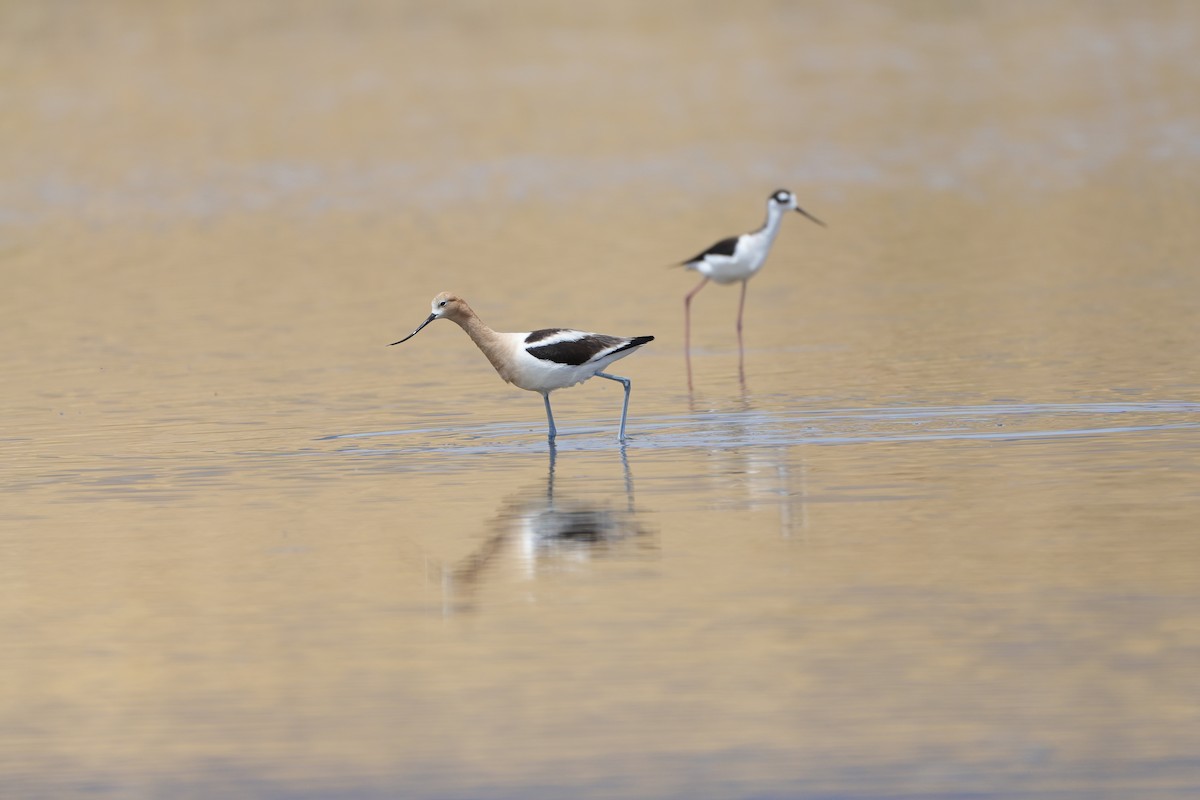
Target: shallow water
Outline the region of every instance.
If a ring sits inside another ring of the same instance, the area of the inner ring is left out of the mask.
[[[6,797],[424,797],[1185,798],[1200,794],[1200,491],[1200,270],[1200,113],[1195,105],[1200,14],[1189,4],[1006,3],[650,4],[282,4],[9,5],[0,9],[0,317],[5,334],[0,439],[0,794]],[[616,444],[621,387],[599,380],[554,395],[558,445],[548,449],[541,398],[504,385],[456,326],[439,322],[397,348],[440,290],[456,290],[501,331],[560,325],[658,337],[615,369],[633,380],[628,444]],[[707,286],[694,301],[692,391],[683,360],[682,300],[695,278],[664,266],[760,221],[767,193],[786,185],[828,228],[789,218],[766,268],[749,286],[743,365],[734,338],[737,290]]]

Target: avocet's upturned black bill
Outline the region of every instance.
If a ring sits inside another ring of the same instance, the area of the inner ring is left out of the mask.
[[[436,314],[431,314],[427,319],[422,322],[419,326],[408,335],[400,340],[389,344],[390,347],[404,342],[410,339],[431,322],[438,318]]]
[[[618,440],[624,441],[631,386],[630,379],[602,372],[608,365],[630,354],[643,345],[653,340],[654,336],[619,337],[560,328],[548,328],[530,332],[510,333],[496,332],[484,324],[462,297],[444,292],[433,298],[430,316],[407,336],[388,346],[402,343],[410,339],[431,322],[444,317],[458,324],[483,352],[502,379],[523,389],[540,393],[543,397],[548,420],[549,440],[555,440],[556,430],[549,399],[549,392],[575,385],[595,376],[617,381],[624,386],[624,399]]]
[[[739,354],[743,351],[742,333],[744,305],[747,283],[763,266],[778,233],[784,212],[794,211],[825,228],[825,223],[798,206],[794,193],[780,188],[767,198],[767,219],[760,228],[750,232],[720,240],[705,250],[679,264],[702,275],[702,281],[685,296],[685,354],[688,363],[689,387],[691,383],[690,350],[690,306],[692,299],[710,280],[718,284],[742,283],[736,329],[738,334]]]

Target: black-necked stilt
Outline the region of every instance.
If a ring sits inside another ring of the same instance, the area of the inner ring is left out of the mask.
[[[742,283],[737,322],[739,354],[742,350],[742,334],[744,303],[747,283],[763,266],[779,230],[784,212],[795,211],[824,227],[824,223],[799,207],[792,192],[780,188],[767,198],[767,219],[759,229],[736,236],[722,239],[695,256],[678,264],[703,275],[702,281],[685,296],[685,353],[687,357],[690,385],[690,305],[693,297],[711,280],[718,284]]]
[[[550,391],[575,385],[595,376],[621,382],[624,387],[624,401],[618,439],[624,442],[631,384],[630,379],[601,372],[611,363],[629,355],[641,346],[653,340],[654,336],[619,337],[560,328],[541,329],[532,332],[504,333],[493,331],[481,321],[464,299],[443,291],[433,299],[431,313],[412,333],[391,345],[407,341],[432,321],[443,317],[456,322],[483,352],[502,378],[520,388],[542,394],[544,399],[551,442],[557,435],[549,399]]]

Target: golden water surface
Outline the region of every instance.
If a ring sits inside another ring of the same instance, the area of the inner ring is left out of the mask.
[[[1200,7],[1188,2],[541,2],[114,2],[0,2],[0,796],[18,798],[601,798],[1188,798],[1200,795],[1200,59]],[[498,331],[567,326],[657,339],[611,369],[633,380],[628,445],[616,445],[621,386],[601,379],[554,395],[559,445],[548,449],[541,397],[504,385],[457,327],[440,321],[399,347],[441,289],[458,291]],[[682,299],[698,278],[668,265],[762,221],[767,194],[786,186],[828,229],[791,214],[746,299],[744,380],[735,339],[738,287],[707,286],[693,301],[693,390],[684,367]]]

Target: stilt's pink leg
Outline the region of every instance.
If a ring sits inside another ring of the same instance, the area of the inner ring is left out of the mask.
[[[692,375],[690,359],[690,306],[692,299],[708,282],[708,277],[704,277],[698,285],[685,296],[685,358],[687,366],[688,376],[689,392],[692,388]]]
[[[745,380],[744,371],[743,324],[743,319],[744,305],[748,281],[743,280],[742,283],[737,320],[737,329],[739,348],[739,375],[743,384]]]
[[[742,283],[736,327],[738,336],[739,346],[739,351],[741,354],[743,342],[742,336],[744,304],[745,300],[748,281],[743,281]]]

